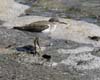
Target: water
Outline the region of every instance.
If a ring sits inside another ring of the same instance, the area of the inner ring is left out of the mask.
[[[30,10],[26,11],[26,15],[31,15],[44,16],[48,17],[57,16],[65,18],[69,18],[73,19],[86,21],[92,23],[99,25],[100,25],[100,0],[52,0],[55,1],[56,8],[54,5],[54,3],[53,3],[48,0],[40,0],[42,1],[38,0],[40,1],[37,0],[16,0],[16,1],[30,6],[31,7]],[[51,2],[52,4],[52,5],[50,4]],[[36,2],[37,1],[37,4]],[[35,6],[34,4],[35,3]]]

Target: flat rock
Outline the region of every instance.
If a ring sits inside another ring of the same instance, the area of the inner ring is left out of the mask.
[[[4,20],[5,21],[9,21],[10,19],[14,19],[15,18],[21,14],[24,13],[24,10],[30,8],[28,6],[24,5],[22,5],[18,3],[13,0],[1,0],[2,3],[0,3],[0,19]]]
[[[67,24],[68,25],[63,24],[59,24],[58,22],[57,27],[54,32],[52,32],[49,36],[53,39],[69,40],[81,43],[85,43],[94,45],[96,47],[100,46],[100,40],[96,41],[95,40],[91,40],[91,39],[87,37],[91,36],[95,36],[100,37],[100,27],[94,24],[89,23],[84,21],[79,21],[68,19],[64,19],[60,18],[60,21],[66,22]],[[19,17],[13,20],[8,20],[10,21],[2,25],[5,26],[8,28],[14,28],[12,27],[18,26],[20,27],[24,25],[28,24],[32,22],[44,20],[48,20],[49,19],[48,17],[32,16],[27,16],[23,17]]]
[[[6,47],[10,45],[16,46],[20,45],[19,46],[23,45],[27,44],[25,45],[29,44],[33,44],[34,36],[35,35],[30,34],[30,37],[29,34],[26,33],[21,31],[9,29],[4,28],[0,28],[0,47]]]
[[[99,55],[93,55],[97,53],[97,51],[93,51],[98,47],[99,49],[100,44],[100,40],[96,41],[89,39],[88,36],[96,36],[100,37],[100,27],[94,24],[91,24],[84,21],[78,21],[70,19],[64,19],[60,18],[60,21],[66,22],[67,24],[68,25],[62,24],[57,23],[57,29],[49,35],[47,36],[43,36],[45,35],[41,33],[31,33],[29,32],[16,30],[12,29],[14,26],[18,26],[20,27],[24,25],[28,24],[32,22],[43,20],[48,20],[49,18],[50,17],[32,16],[16,17],[19,16],[22,12],[23,14],[24,9],[28,8],[28,6],[22,5],[15,2],[13,1],[15,0],[2,0],[2,3],[0,9],[0,16],[1,20],[7,21],[5,23],[0,25],[0,80],[20,80],[24,79],[29,80],[67,80],[99,80],[100,78],[100,62],[99,51],[98,54]],[[36,36],[40,37],[40,46],[45,49],[43,50],[43,54],[48,54],[51,56],[51,60],[50,62],[46,62],[45,60],[44,64],[39,64],[42,60],[40,57],[36,56],[34,56],[31,54],[24,53],[18,52],[18,55],[16,49],[14,48],[26,45],[33,45],[33,41]],[[4,48],[10,46],[8,45],[12,45],[13,48],[9,49],[10,48],[6,49]],[[50,40],[53,43],[52,45],[48,45],[49,42],[50,44]],[[48,38],[48,36],[51,37],[51,39]],[[15,52],[12,51],[14,50]]]

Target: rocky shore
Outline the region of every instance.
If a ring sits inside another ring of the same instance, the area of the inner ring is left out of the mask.
[[[41,20],[48,20],[49,18],[50,17],[34,16],[27,16],[19,17],[19,15],[24,13],[24,10],[28,8],[28,6],[24,5],[18,3],[13,0],[2,0],[2,4],[6,4],[4,5],[0,5],[0,21],[1,19],[0,28],[0,80],[99,80],[100,78],[100,51],[100,39],[99,41],[100,33],[100,27],[94,24],[89,23],[84,21],[78,21],[70,19],[66,19],[60,18],[60,20],[66,22],[67,24],[68,25],[58,24],[57,23],[57,28],[54,32],[49,35],[51,38],[46,37],[40,33],[31,32],[23,31],[12,29],[14,26],[22,26],[30,23],[33,22]],[[40,55],[46,54],[51,56],[51,57],[50,61],[48,61],[44,58],[42,56],[34,55],[33,54],[21,51],[18,51],[18,48],[21,47],[28,45],[34,45],[33,41],[35,37],[39,37],[40,46],[42,51]],[[52,40],[53,45],[49,45],[49,44]]]

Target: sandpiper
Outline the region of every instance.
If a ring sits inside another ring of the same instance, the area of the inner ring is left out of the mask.
[[[14,27],[13,29],[23,30],[24,31],[34,32],[38,32],[49,33],[55,30],[57,25],[56,24],[57,22],[63,24],[67,24],[67,23],[59,21],[58,18],[52,17],[54,18],[50,18],[47,22],[46,20],[33,22],[24,26],[20,27]]]
[[[66,26],[67,23],[59,21],[60,20],[56,17],[52,17],[54,18],[51,18],[47,21],[45,20],[33,22],[24,26],[20,27],[15,27],[12,29],[24,30],[22,31],[36,32],[41,32],[44,34],[40,34],[38,35],[46,38],[49,38],[51,40],[51,38],[49,35],[54,31],[55,31],[56,27],[57,27],[57,23],[65,24]],[[54,44],[51,43],[53,41],[51,41],[50,44],[49,43],[50,46]]]

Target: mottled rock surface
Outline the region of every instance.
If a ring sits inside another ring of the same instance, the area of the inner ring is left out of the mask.
[[[48,46],[49,39],[45,39],[42,37],[40,38],[41,48],[45,47],[43,54],[45,53],[51,55],[51,60],[50,62],[46,62],[43,64],[42,64],[44,60],[41,60],[41,57],[35,56],[31,55],[33,54],[17,52],[15,49],[16,47],[25,45],[34,43],[33,42],[33,40],[36,35],[34,35],[35,33],[24,32],[16,30],[1,28],[0,31],[0,46],[2,47],[0,50],[0,62],[1,80],[5,80],[4,79],[8,80],[12,80],[12,79],[16,80],[16,79],[20,80],[24,79],[28,79],[33,80],[31,79],[38,80],[38,79],[45,80],[54,80],[52,79],[59,80],[70,80],[74,79],[79,80],[94,80],[98,78],[99,74],[100,70],[99,71],[100,64],[99,66],[100,60],[100,58],[91,54],[92,53],[94,49],[93,45],[89,44],[77,43],[77,42],[66,40],[68,41],[62,40],[51,40],[53,41],[53,45],[52,46]],[[14,45],[12,49],[5,49],[3,48],[7,46],[10,44],[14,44],[12,43],[16,43],[16,45]]]
[[[28,6],[24,5],[22,5],[18,3],[13,0],[1,0],[0,7],[0,19],[2,20],[9,21],[11,19],[15,18],[21,14],[24,13],[24,10],[30,8]]]
[[[11,16],[7,18],[8,15],[5,16],[5,13],[3,18],[2,16],[1,18],[2,20],[7,21],[5,23],[1,22],[0,27],[0,80],[99,80],[100,78],[100,55],[99,57],[100,49],[100,40],[97,41],[91,40],[87,37],[90,36],[100,36],[100,30],[99,26],[85,22],[81,21],[77,21],[69,19],[60,19],[60,20],[68,23],[68,25],[57,24],[58,27],[55,32],[54,32],[47,36],[41,33],[33,33],[25,31],[21,31],[13,29],[11,28],[15,26],[20,26],[31,23],[32,22],[40,20],[46,20],[50,19],[48,17],[32,16],[18,17],[14,18],[13,15],[11,18]],[[39,37],[40,46],[42,50],[41,55],[43,54],[47,54],[51,56],[51,60],[49,62],[44,59],[40,56],[31,54],[30,53],[17,51],[16,48],[19,47],[27,45],[33,45],[33,41],[35,37]],[[4,0],[5,2],[10,0]],[[10,7],[13,11],[12,7],[14,6]],[[18,15],[15,10],[15,13]],[[50,36],[51,38],[51,39],[49,38]],[[53,43],[52,44],[52,45],[49,44]],[[9,9],[8,12],[9,14]]]

